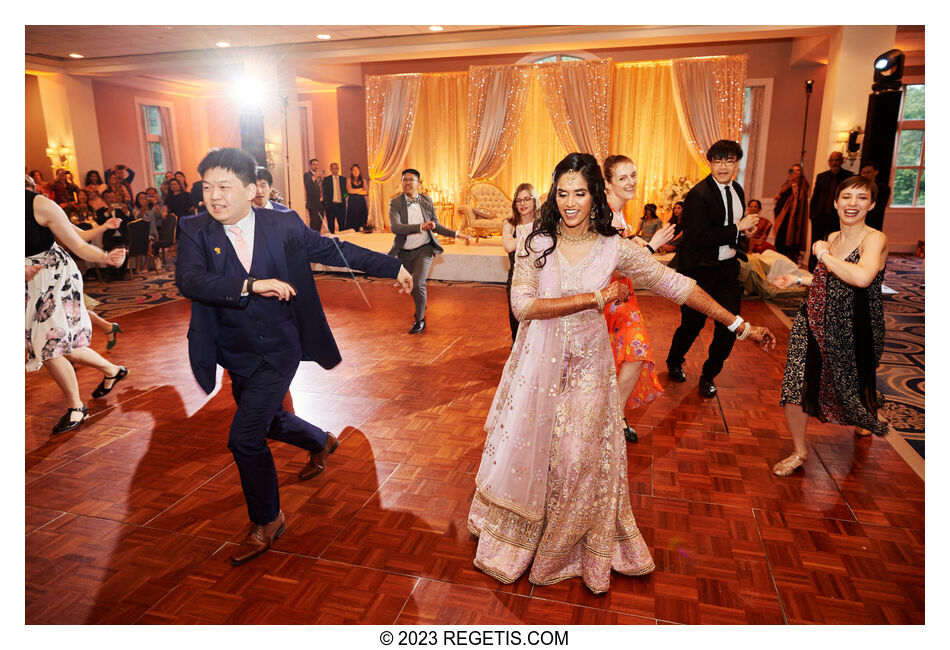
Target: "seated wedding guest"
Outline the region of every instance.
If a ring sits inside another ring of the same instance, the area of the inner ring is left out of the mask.
[[[535,188],[529,183],[522,183],[516,189],[512,203],[511,215],[502,223],[502,244],[509,257],[509,270],[506,282],[506,293],[508,300],[509,321],[513,342],[516,337],[519,324],[511,309],[511,286],[515,262],[514,257],[519,237],[527,233],[522,226],[528,227],[534,223],[540,209],[540,198]]]
[[[740,248],[747,253],[760,253],[766,250],[775,250],[775,248],[767,239],[772,226],[771,222],[760,215],[761,207],[761,203],[755,199],[748,200],[746,215],[759,215],[760,217],[755,227],[745,232],[745,238],[740,238]]]
[[[673,252],[675,253],[683,236],[682,227],[682,217],[686,204],[682,201],[676,201],[672,208],[672,214],[666,225],[674,225],[674,235],[671,241],[657,249],[657,252],[664,254]]]
[[[105,184],[97,170],[91,170],[86,173],[84,184],[84,190],[87,192],[89,205],[95,210],[105,206],[101,196],[102,191],[108,189],[108,185]]]
[[[103,199],[107,206],[97,211],[97,223],[102,224],[113,218],[118,218],[121,222],[118,228],[110,228],[102,233],[102,248],[106,251],[110,251],[116,248],[127,248],[129,241],[127,223],[133,220],[130,207],[117,199],[114,190],[110,189],[103,192]],[[110,270],[109,279],[120,279],[124,276],[127,260],[123,260],[119,267]]]
[[[107,185],[109,186],[109,190],[113,193],[115,201],[123,203],[128,207],[130,213],[132,208],[133,195],[126,185],[122,182],[121,177],[117,174],[113,174],[108,177]],[[104,201],[105,198],[103,193]]]
[[[163,203],[169,192],[168,183],[174,176],[174,172],[165,172],[163,181],[159,188]]]
[[[51,187],[54,202],[64,208],[69,203],[75,202],[75,195],[79,188],[74,183],[70,181],[68,171],[64,167],[56,170],[55,180]]]
[[[657,207],[655,204],[649,203],[644,205],[641,221],[636,236],[641,237],[648,242],[653,236],[663,225],[662,221],[658,216],[656,211]]]
[[[66,402],[67,410],[52,429],[54,435],[70,431],[81,425],[89,413],[81,398],[74,364],[90,366],[102,374],[103,378],[91,396],[96,399],[106,396],[128,373],[127,368],[111,363],[89,348],[91,340],[91,325],[83,300],[81,275],[73,259],[55,240],[86,261],[117,266],[123,262],[126,251],[119,249],[106,253],[81,239],[84,233],[71,224],[62,209],[46,198],[26,190],[25,272],[26,276],[26,370],[30,372],[45,367],[62,392]]]
[[[192,200],[191,195],[183,190],[179,180],[174,177],[168,181],[168,186],[169,190],[165,198],[165,205],[169,213],[174,214],[180,218],[187,216],[195,211]]]
[[[189,186],[186,180],[185,174],[181,171],[174,172],[174,177],[179,180],[181,186],[184,191],[188,191]]]
[[[123,185],[131,203],[131,198],[133,194],[131,183],[135,176],[135,171],[123,164],[118,164],[105,171],[104,178],[106,184],[112,187],[110,180],[115,175]]]
[[[83,222],[96,223],[96,210],[90,205],[88,193],[84,190],[80,189],[76,194],[76,201],[68,204],[65,210],[71,222],[77,224]]]
[[[144,219],[149,222],[149,239],[154,242],[158,236],[158,228],[160,227],[163,217],[162,211],[148,194],[147,192],[138,192],[135,198],[135,206],[132,213],[133,219]]]
[[[879,417],[880,397],[876,384],[876,371],[884,349],[885,325],[881,290],[888,250],[888,240],[884,234],[866,224],[867,214],[875,207],[877,184],[862,176],[849,176],[836,185],[833,204],[838,213],[839,229],[830,235],[828,241],[818,239],[812,248],[817,261],[813,278],[804,278],[796,272],[779,276],[773,283],[780,288],[803,284],[810,287],[806,300],[802,303],[789,336],[787,358],[780,397],[794,446],[794,454],[772,467],[777,476],[787,476],[806,463],[808,455],[805,435],[809,414],[823,422],[855,425],[860,435],[869,431],[881,437],[888,433],[888,423]]]
[[[53,194],[49,184],[45,181],[41,171],[34,169],[29,172],[29,176],[33,179],[36,192],[42,194],[48,198],[53,199]]]

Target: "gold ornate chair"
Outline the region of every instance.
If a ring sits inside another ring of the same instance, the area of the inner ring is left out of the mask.
[[[459,212],[463,218],[463,227],[470,229],[478,237],[488,237],[501,234],[503,220],[510,215],[512,199],[499,187],[490,181],[473,181],[468,188],[469,203],[459,205]]]

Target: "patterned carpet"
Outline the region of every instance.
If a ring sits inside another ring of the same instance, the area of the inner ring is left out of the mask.
[[[891,255],[886,269],[884,284],[895,292],[884,295],[886,336],[884,353],[878,372],[878,388],[885,395],[884,416],[920,455],[924,457],[925,370],[924,353],[924,259],[912,256]],[[135,279],[109,282],[92,280],[85,283],[85,293],[102,303],[94,310],[107,319],[181,299],[174,282],[174,259],[169,255],[165,269]],[[801,301],[795,300],[777,304],[784,314],[793,320]],[[489,285],[479,282],[465,283],[431,280],[429,284],[465,284],[478,287]],[[322,278],[335,278],[343,282],[352,282],[348,275],[323,273]],[[392,282],[386,279],[364,277],[359,282]]]
[[[924,259],[913,256],[890,255],[885,272],[884,285],[894,292],[884,294],[885,325],[886,331],[885,348],[878,371],[878,389],[886,396],[882,414],[919,454],[924,458],[925,410],[925,361],[924,356],[925,308]],[[788,301],[778,305],[790,319],[794,319],[801,301]]]

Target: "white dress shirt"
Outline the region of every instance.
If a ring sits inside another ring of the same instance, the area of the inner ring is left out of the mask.
[[[341,203],[342,201],[340,189],[340,181],[341,177],[337,175],[331,175],[331,184],[333,189],[332,198],[331,202],[336,203]]]
[[[736,224],[742,217],[743,207],[735,188],[734,184],[730,181],[729,185],[733,206],[733,224]],[[737,232],[736,241],[731,245],[724,245],[719,247],[718,258],[720,262],[734,257],[736,253],[735,249],[738,239],[738,229]],[[728,220],[728,208],[725,191],[726,184],[722,184],[713,179],[716,184],[720,194],[725,213],[723,225],[729,225]]]
[[[425,230],[421,232],[407,235],[403,246],[403,250],[410,250],[415,249],[429,243],[429,235]],[[420,203],[416,202],[411,204],[407,208],[407,223],[412,224],[422,224],[425,222]]]

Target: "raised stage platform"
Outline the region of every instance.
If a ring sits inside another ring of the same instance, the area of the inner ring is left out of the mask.
[[[434,259],[428,278],[438,280],[492,282],[506,283],[509,265],[507,255],[502,245],[500,235],[489,238],[480,238],[478,242],[468,245],[458,242],[448,244],[442,243],[445,252]],[[336,235],[338,239],[386,254],[391,250],[394,234],[386,232],[362,233],[348,230]],[[345,268],[313,264],[313,269],[319,271],[347,272]],[[672,254],[657,257],[666,264],[672,258]]]
[[[507,255],[502,246],[500,235],[487,239],[482,238],[468,246],[460,242],[448,244],[440,242],[446,252],[434,258],[429,275],[430,279],[445,280],[490,282],[505,283],[509,267]],[[387,254],[392,246],[394,235],[389,232],[364,233],[348,230],[336,235],[338,239],[367,248],[374,251]],[[313,269],[340,272],[346,272],[346,268],[332,267],[313,263]]]

